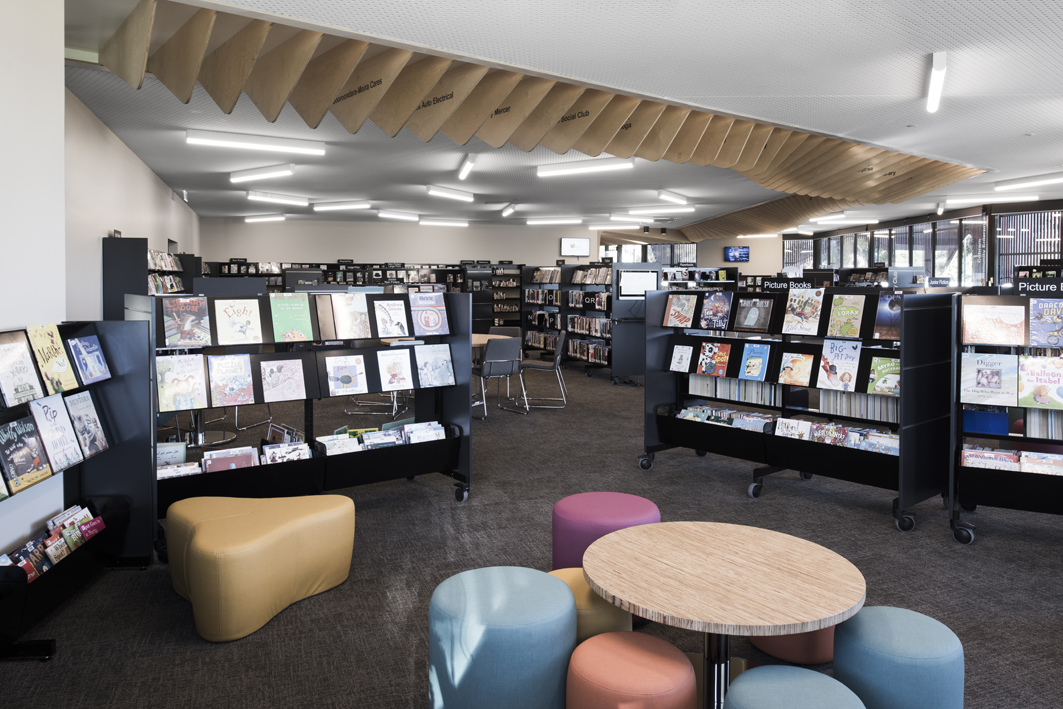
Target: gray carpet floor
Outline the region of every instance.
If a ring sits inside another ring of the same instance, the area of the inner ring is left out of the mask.
[[[517,565],[549,570],[551,554],[551,507],[562,496],[584,491],[613,490],[645,496],[659,504],[664,521],[703,520],[755,525],[803,537],[833,549],[857,564],[867,580],[867,604],[903,606],[935,617],[956,631],[966,650],[966,707],[1059,707],[1063,702],[1063,528],[1058,517],[986,508],[966,517],[977,526],[977,541],[969,547],[954,543],[940,499],[916,507],[917,529],[905,535],[895,530],[890,512],[892,493],[820,477],[804,483],[794,471],[769,477],[759,501],[746,496],[753,464],[681,450],[659,453],[651,473],[638,470],[636,458],[642,451],[642,389],[584,377],[575,367],[566,374],[573,401],[566,410],[536,411],[525,417],[491,408],[488,419],[473,422],[473,483],[468,503],[455,503],[450,480],[438,474],[344,490],[357,504],[356,537],[351,576],[342,586],[293,605],[252,636],[230,643],[211,644],[195,634],[191,606],[172,590],[166,565],[108,572],[34,629],[29,638],[56,638],[59,653],[52,662],[6,665],[0,695],[5,706],[135,707],[427,707],[427,608],[434,586],[459,571],[490,565]],[[318,405],[318,431],[381,417],[346,417],[340,400]],[[692,652],[701,649],[699,634],[651,624],[642,629]],[[733,654],[758,662],[773,662],[743,639],[733,641]],[[299,425],[302,408],[274,406],[277,419]],[[547,377],[530,376],[542,395]],[[262,435],[258,429],[242,435],[248,442]],[[242,412],[251,422],[261,406]]]

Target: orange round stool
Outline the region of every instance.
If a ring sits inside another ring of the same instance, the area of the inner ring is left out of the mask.
[[[834,651],[834,626],[819,630],[782,636],[749,636],[750,643],[767,654],[779,659],[799,665],[818,665],[832,662]]]
[[[568,670],[566,700],[567,706],[582,709],[695,709],[697,701],[697,684],[693,666],[683,652],[670,643],[655,637],[637,632],[611,632],[594,636],[579,645],[572,655]]]

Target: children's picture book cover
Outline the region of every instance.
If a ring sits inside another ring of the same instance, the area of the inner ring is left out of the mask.
[[[98,414],[89,391],[82,391],[66,397],[64,401],[83,454],[87,458],[108,449],[109,445]]]
[[[44,381],[47,392],[51,394],[73,390],[79,386],[57,328],[55,324],[32,325],[27,328],[28,338],[36,358],[39,371]]]
[[[419,384],[421,388],[451,386],[456,383],[451,352],[449,344],[437,344],[435,345],[419,345],[414,347],[415,355],[417,362]]]
[[[809,440],[812,422],[800,420],[780,418],[776,420],[775,431],[775,435],[783,437],[792,438],[800,440]]]
[[[900,362],[899,358],[872,356],[871,361],[871,368],[869,374],[869,381],[866,393],[872,394],[896,396],[900,396]]]
[[[218,344],[223,346],[228,345],[259,344],[263,343],[259,303],[257,299],[225,299],[219,298],[214,301]]]
[[[810,428],[810,436],[809,440],[816,442],[834,445],[845,446],[849,435],[849,428],[831,423],[811,423]]]
[[[1029,298],[1029,347],[1058,347],[1063,339],[1063,299]]]
[[[7,407],[12,407],[44,396],[44,392],[38,379],[36,370],[31,357],[29,345],[24,333],[17,331],[0,334],[0,391]]]
[[[80,375],[83,384],[88,384],[108,379],[112,377],[97,336],[90,335],[82,338],[72,338],[68,340],[71,355]]]
[[[818,332],[824,296],[824,291],[820,289],[793,289],[789,291],[784,318],[782,332],[786,334],[814,335]]]
[[[859,295],[837,295],[832,297],[831,306],[831,314],[828,324],[827,337],[854,338],[859,338],[864,306],[865,296]]]
[[[382,338],[405,337],[409,335],[409,327],[406,319],[405,300],[390,299],[374,301],[374,309],[377,327],[378,337]]]
[[[730,314],[733,292],[717,292],[711,293],[707,292],[704,297],[700,318],[700,328],[707,330],[726,330]]]
[[[987,305],[965,304],[962,309],[962,321],[963,335],[962,340],[964,344],[977,344],[1011,346],[1025,346],[1026,309],[1021,305]]]
[[[337,339],[332,296],[339,294],[323,294],[314,297],[318,314],[318,322],[319,334],[322,341],[328,341]]]
[[[156,357],[156,364],[158,399],[158,411],[163,412],[208,408],[207,386],[203,355],[172,355]]]
[[[713,342],[703,342],[697,368],[696,373],[722,377],[726,375],[727,366],[731,345]]]
[[[314,337],[309,306],[309,299],[307,293],[271,293],[269,297],[275,342],[313,341]]]
[[[325,362],[330,396],[343,396],[364,393],[368,393],[368,383],[363,355],[350,355],[348,356],[325,357]]]
[[[343,293],[341,294],[332,294],[332,309],[334,314],[335,330],[334,339],[371,339],[371,333],[367,302],[365,293]]]
[[[172,297],[162,299],[162,306],[166,347],[203,347],[211,345],[211,336],[209,322],[209,311],[206,297]]]
[[[246,354],[208,356],[208,365],[210,385],[211,404],[212,408],[253,404],[254,400],[250,356]]]
[[[824,339],[821,358],[821,370],[817,379],[817,388],[845,391],[854,391],[862,343]]]
[[[745,343],[743,350],[743,363],[739,375],[739,379],[761,381],[765,380],[770,352],[770,346],[766,344]]]
[[[1063,356],[1055,357],[1033,356],[1019,355],[1019,393],[1018,406],[1023,407],[1049,409],[1063,409]]]
[[[805,387],[809,386],[816,358],[811,354],[789,353],[784,352],[782,356],[778,383],[787,385]]]
[[[302,362],[296,359],[287,359],[283,360],[260,360],[260,368],[264,403],[268,403],[306,399],[305,383]]]
[[[1014,355],[1003,355],[962,352],[961,357],[960,390],[960,403],[1006,406],[1017,406],[1018,392],[1018,357]]]
[[[744,296],[737,296],[736,315],[733,330],[740,331],[767,332],[770,325],[773,300],[768,298],[759,298]]]
[[[697,294],[670,294],[668,297],[663,327],[692,328],[697,299]]]
[[[672,358],[670,364],[669,371],[685,373],[689,371],[689,367],[692,359],[693,351],[693,346],[685,345],[676,345],[673,350]]]
[[[413,388],[410,354],[409,348],[378,350],[377,355],[382,391],[391,391],[404,390]]]
[[[443,293],[410,293],[409,295],[415,335],[419,337],[430,336],[442,336],[450,334],[448,320]]]
[[[32,418],[26,417],[0,425],[0,462],[8,489],[11,494],[16,494],[52,475],[45,451]]]
[[[887,293],[881,293],[878,302],[873,337],[874,339],[893,340],[901,340],[901,325],[902,295]]]
[[[53,473],[57,473],[81,462],[84,458],[76,437],[61,394],[54,395],[30,402],[29,408],[48,457],[49,465]]]

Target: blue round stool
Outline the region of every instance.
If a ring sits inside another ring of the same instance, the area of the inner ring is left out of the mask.
[[[430,705],[435,709],[565,709],[567,666],[576,644],[576,606],[572,591],[564,581],[541,571],[520,567],[489,567],[462,572],[442,582],[432,594],[429,613],[429,661]]]
[[[780,665],[767,665],[748,670],[737,676],[726,692],[725,709],[778,709],[784,707],[788,709],[866,709],[859,697],[844,685],[824,674],[804,668]]]
[[[962,643],[949,628],[935,619],[907,609],[875,606],[862,608],[854,617],[836,626],[833,676],[855,692],[869,709],[962,709],[964,698],[964,658]]]

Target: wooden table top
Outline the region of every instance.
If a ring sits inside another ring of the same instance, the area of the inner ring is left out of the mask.
[[[489,340],[496,339],[511,339],[511,337],[509,336],[493,334],[487,334],[473,333],[471,336],[471,345],[475,347],[478,346],[485,346]]]
[[[588,548],[583,559],[585,577],[593,589],[611,603],[646,618],[669,625],[709,633],[748,636],[785,635],[827,628],[853,616],[864,604],[867,589],[862,574],[851,562],[823,546],[789,535],[750,526],[702,522],[670,522],[631,527],[601,537]]]

